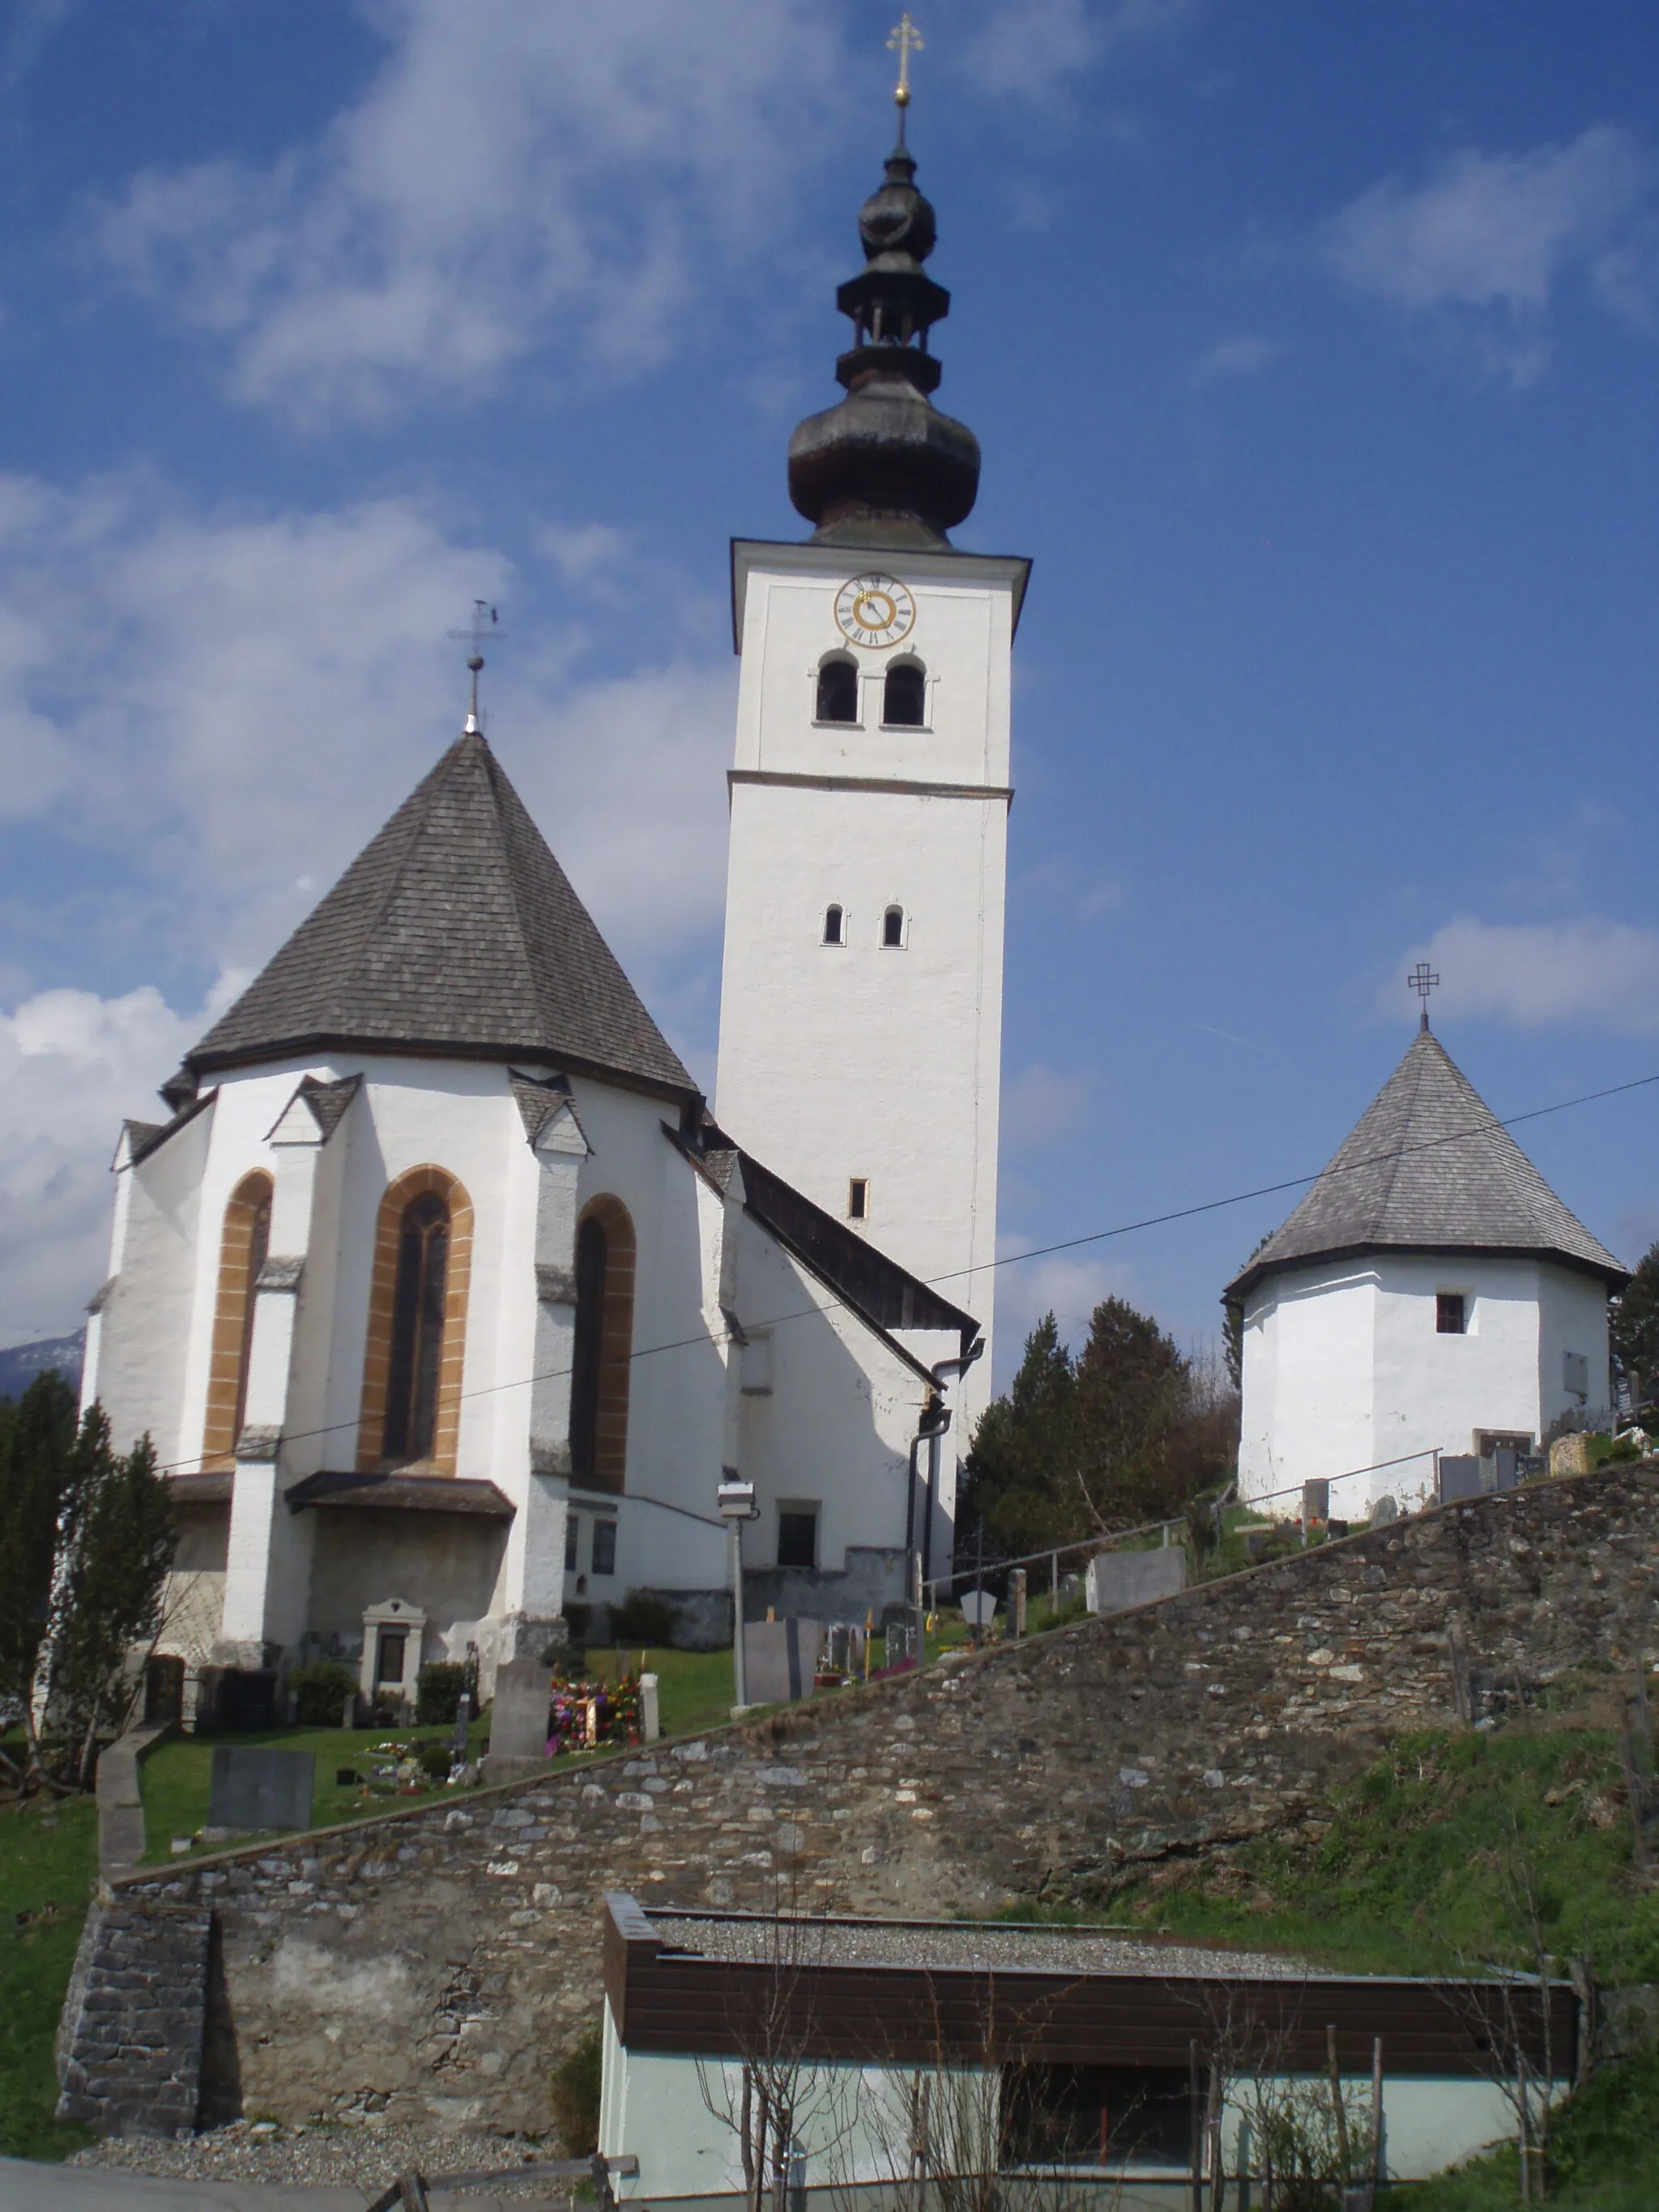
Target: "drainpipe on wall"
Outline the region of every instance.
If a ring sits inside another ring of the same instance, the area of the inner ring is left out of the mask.
[[[922,1556],[921,1571],[924,1603],[929,1576],[934,1507],[938,1493],[941,1439],[951,1425],[951,1413],[944,1411],[926,1435],[929,1448],[929,1464],[921,1547]],[[984,1338],[980,1334],[960,1357],[936,1364],[931,1370],[935,1392],[935,1403],[941,1406],[945,1377],[951,1375],[958,1378],[984,1353]]]

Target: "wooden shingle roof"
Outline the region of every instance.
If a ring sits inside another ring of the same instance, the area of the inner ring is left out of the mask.
[[[696,1095],[692,1079],[649,1015],[485,741],[475,732],[459,737],[234,1004],[187,1056],[195,1073],[307,1052],[341,1048],[548,1060],[684,1098]]]
[[[1291,1215],[1227,1288],[1229,1296],[1243,1296],[1261,1276],[1290,1265],[1385,1249],[1552,1258],[1603,1279],[1616,1291],[1628,1279],[1627,1272],[1558,1198],[1427,1028],[1422,1028],[1382,1090]]]

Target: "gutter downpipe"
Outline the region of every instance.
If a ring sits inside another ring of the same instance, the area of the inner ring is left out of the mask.
[[[926,1493],[926,1516],[922,1530],[921,1555],[922,1603],[926,1604],[931,1557],[934,1510],[939,1488],[941,1440],[951,1425],[951,1413],[941,1407],[945,1376],[961,1377],[983,1354],[986,1341],[981,1333],[959,1358],[939,1362],[930,1370],[943,1415],[926,1433],[930,1452]]]

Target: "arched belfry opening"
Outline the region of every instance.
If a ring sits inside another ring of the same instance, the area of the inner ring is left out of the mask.
[[[817,678],[816,719],[821,722],[855,725],[859,718],[859,676],[856,665],[848,655],[836,654],[827,657],[820,665]]]
[[[925,726],[927,684],[926,672],[921,664],[910,659],[890,663],[886,672],[884,684],[883,724],[887,726],[921,728]]]

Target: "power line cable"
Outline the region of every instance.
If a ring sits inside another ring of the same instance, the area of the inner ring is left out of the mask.
[[[1498,1117],[1414,1144],[1375,1152],[1340,1165],[1333,1161],[1320,1170],[1127,1222],[920,1280],[930,1288],[1137,1233],[1156,1226],[1168,1225],[1315,1183],[1327,1175],[1351,1173],[1484,1134],[1492,1125],[1505,1129],[1659,1084],[1659,1072],[1506,1117]],[[625,1359],[606,1364],[629,1364],[668,1352],[732,1342],[733,1330],[711,1330],[631,1350]],[[538,1381],[561,1379],[574,1371],[566,1368],[533,1371],[523,1377],[478,1386],[459,1394],[461,1401],[532,1387]],[[830,1300],[748,1324],[743,1334],[852,1308],[850,1300],[832,1297]],[[284,1434],[283,1443],[307,1441],[356,1429],[357,1422],[349,1421]],[[183,1459],[163,1466],[157,1472],[170,1473],[198,1462]]]

